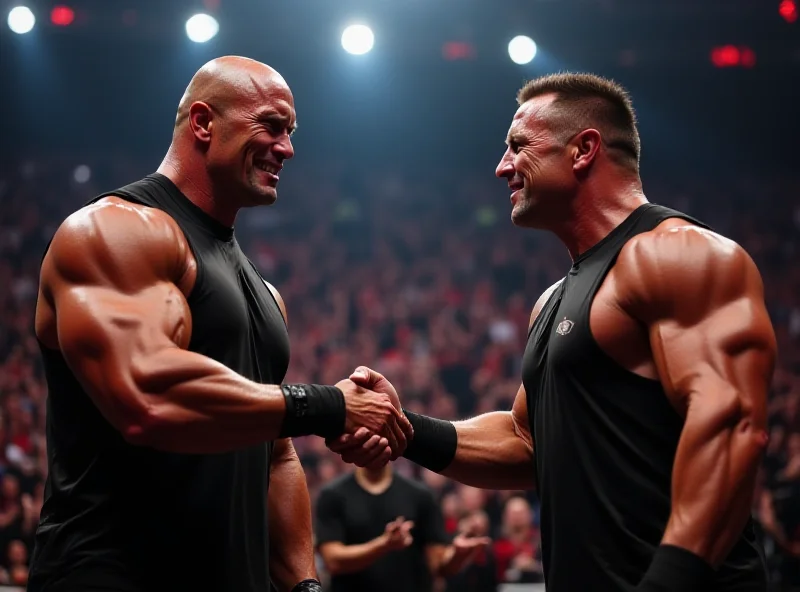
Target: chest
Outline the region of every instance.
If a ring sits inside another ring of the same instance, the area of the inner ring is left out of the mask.
[[[198,270],[197,280],[188,300],[192,315],[192,335],[190,349],[211,357],[250,379],[264,383],[281,381],[289,364],[289,341],[285,323],[278,305],[262,278],[252,266],[236,244],[232,243],[205,249],[197,256]]]
[[[350,495],[345,506],[344,515],[344,522],[348,544],[360,544],[373,539],[384,532],[386,524],[402,516],[405,520],[415,521],[415,529],[420,526],[423,516],[418,503],[409,495],[373,495],[366,492],[359,492]]]
[[[589,266],[567,276],[561,289],[557,290],[544,306],[534,323],[527,347],[525,364],[528,375],[551,372],[564,375],[605,377],[611,371],[621,371],[652,379],[658,377],[650,346],[647,327],[629,314],[624,308],[624,295],[618,292],[617,271],[612,267],[608,272]]]

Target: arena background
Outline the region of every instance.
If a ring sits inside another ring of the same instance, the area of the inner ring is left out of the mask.
[[[293,354],[288,380],[332,383],[363,362],[384,371],[412,408],[451,418],[509,406],[519,382],[519,365],[529,310],[542,290],[564,274],[569,258],[552,237],[511,227],[506,183],[493,178],[520,84],[529,77],[562,70],[589,71],[611,77],[630,88],[639,117],[643,146],[642,175],[648,199],[694,214],[744,245],[762,268],[770,311],[779,336],[780,358],[770,404],[771,441],[754,508],[763,525],[775,590],[799,585],[800,538],[800,268],[795,262],[800,244],[800,175],[797,164],[800,49],[798,9],[792,0],[296,0],[169,0],[43,0],[25,3],[37,18],[33,30],[17,35],[4,22],[0,34],[0,287],[0,464],[3,474],[0,504],[0,579],[24,581],[26,556],[41,499],[45,387],[31,326],[39,257],[59,221],[89,197],[139,178],[157,167],[169,143],[176,105],[192,73],[206,60],[225,54],[242,54],[269,63],[282,73],[295,93],[299,125],[294,141],[296,156],[282,174],[279,202],[272,208],[242,213],[237,223],[237,238],[268,280],[276,284],[288,305]],[[483,495],[400,464],[397,469],[424,479],[440,496],[451,529],[465,512],[486,510],[495,540],[504,538],[503,504],[512,493]],[[312,438],[297,442],[313,494],[344,467]],[[347,54],[339,41],[344,28],[356,22],[371,26],[375,48],[363,55]],[[186,38],[186,19],[202,11],[218,20],[219,34],[204,44]],[[536,57],[525,65],[511,61],[508,42],[517,35],[527,35],[537,43]],[[529,497],[534,513],[527,533],[536,542],[536,501]],[[4,18],[19,2],[0,1]],[[12,25],[19,30],[26,14],[16,10]],[[777,545],[774,534],[782,528],[788,543]]]

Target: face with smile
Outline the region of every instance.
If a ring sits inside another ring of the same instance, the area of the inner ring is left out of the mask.
[[[569,204],[570,198],[577,188],[577,181],[574,170],[576,151],[572,149],[571,142],[566,143],[557,137],[548,121],[547,115],[555,96],[550,94],[533,98],[520,106],[514,117],[507,136],[507,148],[496,170],[496,176],[507,180],[511,194],[512,211],[511,216],[513,224],[524,227],[544,228],[563,213]]]
[[[284,162],[293,157],[294,153],[291,137],[296,127],[296,115],[292,93],[283,78],[273,69],[245,73],[237,79],[225,81],[226,87],[216,104],[203,102],[193,104],[190,109],[190,118],[204,141],[206,168],[214,186],[214,193],[227,200],[234,200],[239,207],[270,205],[276,201],[279,178]]]

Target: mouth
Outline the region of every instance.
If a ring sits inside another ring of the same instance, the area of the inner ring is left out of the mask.
[[[269,178],[271,180],[275,182],[279,181],[279,174],[282,168],[282,165],[277,165],[271,162],[267,161],[254,161],[253,164],[254,168],[265,173]]]
[[[524,180],[512,180],[509,184],[509,188],[512,192],[510,197],[512,204],[515,204],[518,197],[520,193],[524,188]]]

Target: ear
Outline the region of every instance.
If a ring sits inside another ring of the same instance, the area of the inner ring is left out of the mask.
[[[210,142],[213,116],[212,110],[206,103],[197,101],[191,104],[189,108],[189,125],[195,138],[201,142],[206,143]]]
[[[577,172],[584,172],[589,169],[595,158],[601,146],[601,137],[600,132],[594,129],[586,129],[573,138],[573,170]]]

